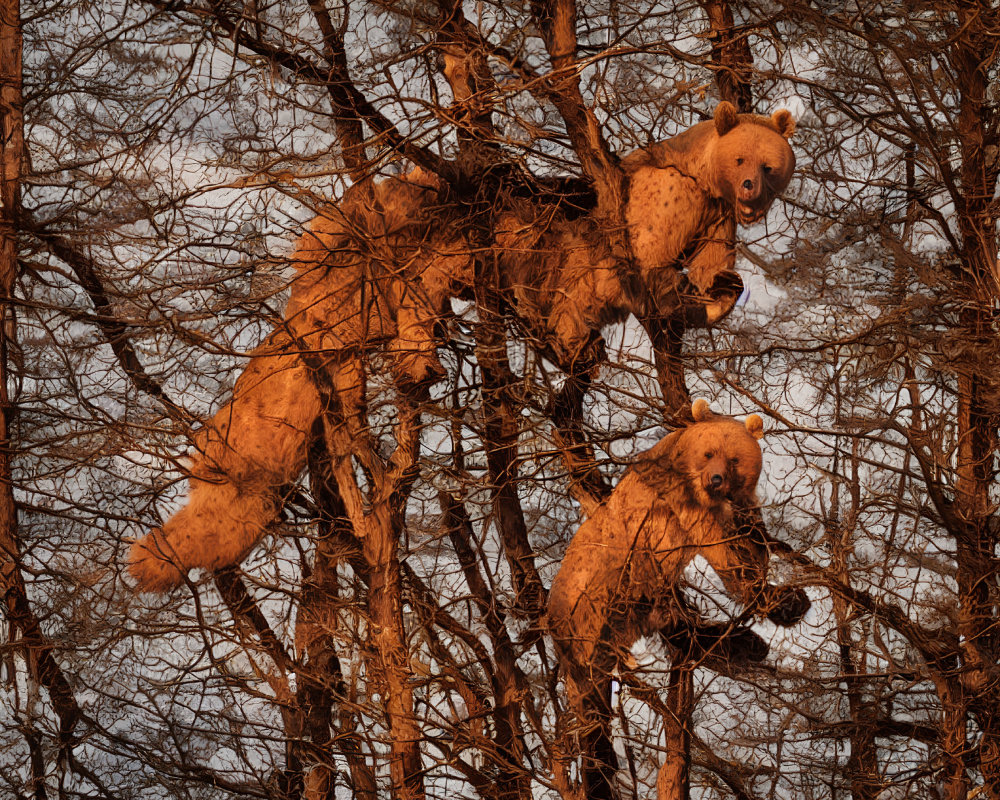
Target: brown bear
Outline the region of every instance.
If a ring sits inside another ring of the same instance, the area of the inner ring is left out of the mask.
[[[474,284],[476,259],[484,258],[482,245],[475,246],[465,208],[452,200],[438,177],[417,169],[406,176],[357,184],[316,219],[293,256],[297,271],[283,325],[255,353],[228,406],[219,411],[201,435],[191,468],[192,483],[188,506],[130,549],[131,570],[142,589],[163,590],[177,584],[188,567],[216,568],[238,562],[278,514],[280,487],[295,480],[304,467],[310,432],[321,407],[320,393],[310,383],[322,372],[329,374],[347,419],[363,417],[364,355],[373,349],[385,351],[400,386],[420,386],[443,374],[435,353],[438,323],[454,295],[468,294]],[[572,371],[601,326],[635,314],[653,331],[661,321],[681,313],[692,324],[712,324],[730,311],[741,290],[730,239],[735,220],[750,221],[759,217],[789,181],[795,160],[787,141],[795,126],[787,110],[768,117],[736,114],[732,106],[721,102],[713,119],[626,158],[622,164],[632,185],[626,211],[639,280],[611,254],[592,217],[580,210],[568,214],[560,202],[512,195],[498,200],[493,219],[492,256],[499,268],[501,287],[527,328],[564,369]]]
[[[795,157],[787,141],[796,127],[790,112],[782,109],[770,117],[737,113],[731,104],[724,102],[717,107],[714,120],[699,123],[678,136],[633,153],[623,163],[630,176],[627,216],[633,251],[644,272],[644,284],[653,287],[660,283],[653,274],[681,262],[690,294],[686,298],[697,324],[713,324],[731,310],[743,288],[734,270],[735,254],[732,246],[737,222],[746,226],[761,219],[777,196],[787,187],[795,167]],[[655,287],[651,290],[654,312],[658,301]]]
[[[408,176],[355,186],[338,206],[327,208],[299,241],[292,260],[297,271],[283,325],[258,347],[234,387],[232,398],[196,436],[187,503],[164,524],[130,546],[130,571],[143,590],[162,591],[178,585],[189,568],[217,569],[240,562],[281,511],[281,489],[294,482],[305,468],[309,441],[324,403],[315,383],[319,372],[333,388],[348,420],[356,420],[364,394],[363,350],[384,344],[400,385],[419,384],[439,375],[427,289],[443,304],[454,276],[471,274],[469,249],[460,236],[450,238],[442,224],[436,225],[434,239],[426,237],[439,192],[438,179],[417,170]],[[420,264],[420,281],[412,283],[400,264]]]
[[[763,462],[758,442],[764,431],[760,416],[750,415],[744,422],[713,414],[704,400],[698,400],[691,407],[694,423],[671,434],[645,453],[628,469],[606,503],[580,527],[568,547],[550,591],[547,624],[557,649],[571,708],[578,717],[585,750],[592,760],[584,779],[599,785],[584,787],[594,796],[605,794],[610,772],[596,748],[612,759],[606,728],[610,713],[609,677],[639,636],[660,632],[673,638],[690,614],[677,592],[682,570],[699,553],[715,568],[730,594],[747,608],[786,626],[796,623],[808,609],[809,601],[801,590],[774,587],[767,583],[768,548],[754,493]],[[753,653],[749,657],[758,661],[767,651]]]
[[[747,225],[760,219],[789,182],[796,162],[788,140],[796,127],[789,111],[782,110],[769,117],[738,113],[727,101],[718,105],[714,119],[699,123],[678,136],[632,153],[621,163],[629,181],[625,214],[638,280],[595,239],[590,218],[547,221],[552,211],[544,206],[522,205],[499,219],[497,241],[503,277],[517,301],[517,314],[554,350],[560,366],[569,370],[584,350],[594,330],[633,314],[652,332],[679,313],[687,326],[713,325],[731,311],[744,287],[735,269],[734,235],[737,221]]]

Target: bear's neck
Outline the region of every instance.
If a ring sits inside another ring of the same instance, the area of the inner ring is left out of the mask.
[[[708,189],[712,197],[723,197],[714,163],[716,144],[719,138],[713,121],[709,120],[698,124],[677,136],[662,142],[656,153],[657,165],[661,167],[672,166],[695,181],[703,189]]]

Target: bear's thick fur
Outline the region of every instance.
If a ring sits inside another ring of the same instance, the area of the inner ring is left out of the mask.
[[[717,107],[714,120],[700,123],[677,136],[633,153],[623,161],[629,176],[629,201],[626,217],[633,249],[655,305],[663,306],[659,294],[664,280],[658,275],[664,268],[682,266],[686,277],[684,295],[691,319],[698,324],[713,324],[731,310],[743,287],[734,270],[735,256],[733,249],[736,222],[748,225],[761,219],[777,196],[787,187],[795,167],[795,157],[787,141],[796,127],[789,111],[780,110],[771,117],[737,114],[733,106],[724,102]]]
[[[798,622],[810,606],[802,590],[770,586],[767,582],[769,552],[754,493],[763,462],[758,440],[764,432],[760,416],[750,415],[744,422],[713,414],[704,400],[697,400],[692,407],[693,424],[672,433],[640,457],[625,473],[605,505],[582,524],[568,547],[550,591],[546,623],[555,643],[571,709],[577,718],[584,761],[583,779],[586,796],[610,796],[616,761],[610,742],[610,677],[639,637],[659,632],[673,646],[694,654],[710,649],[732,658],[759,661],[767,655],[767,645],[748,629],[727,630],[725,623],[698,624],[696,613],[686,604],[679,586],[683,569],[698,553],[705,557],[718,573],[729,593],[747,608],[785,626]]]
[[[802,594],[793,597],[767,585],[768,552],[760,524],[754,491],[760,474],[762,457],[758,441],[764,431],[760,417],[752,414],[743,422],[713,414],[702,399],[692,404],[693,424],[674,432],[641,456],[626,472],[605,505],[580,527],[567,549],[550,592],[547,624],[559,649],[571,683],[606,677],[638,638],[659,631],[674,616],[674,592],[684,568],[697,553],[704,556],[720,576],[731,596],[750,609],[763,609],[779,624],[795,624],[804,612]]]
[[[406,177],[362,184],[348,192],[343,202],[315,219],[309,231],[300,238],[292,260],[297,271],[283,325],[258,347],[235,385],[232,399],[198,432],[190,472],[190,489],[186,504],[162,526],[130,546],[130,571],[142,590],[164,591],[181,583],[183,573],[194,566],[212,570],[239,563],[281,511],[281,491],[296,480],[305,467],[309,442],[323,407],[316,377],[330,383],[349,421],[364,402],[363,350],[384,345],[400,384],[421,383],[441,374],[435,354],[428,291],[444,304],[454,275],[469,275],[469,250],[459,235],[451,239],[439,220],[433,238],[428,237],[439,189],[438,179],[417,171]],[[419,282],[402,265],[419,265]]]
[[[278,514],[281,487],[295,480],[304,467],[307,443],[322,402],[311,382],[319,370],[328,373],[347,418],[364,404],[364,352],[383,349],[401,387],[423,385],[443,374],[435,353],[438,325],[454,295],[469,295],[483,247],[473,245],[466,208],[449,200],[447,189],[437,177],[418,169],[405,176],[357,184],[316,219],[292,256],[297,270],[283,326],[258,349],[234,388],[233,399],[205,428],[191,467],[191,490],[187,506],[130,548],[131,570],[141,589],[164,590],[176,585],[189,567],[217,568],[238,562]],[[713,324],[731,310],[743,287],[734,269],[732,237],[736,219],[756,220],[788,183],[795,161],[787,140],[795,126],[787,110],[769,117],[736,114],[731,104],[721,102],[713,119],[626,158],[622,163],[631,184],[626,216],[638,272],[612,255],[594,220],[586,213],[567,213],[558,202],[511,196],[494,209],[489,257],[497,264],[501,286],[527,328],[566,371],[572,371],[602,325],[636,315],[650,329],[679,314],[690,324]]]

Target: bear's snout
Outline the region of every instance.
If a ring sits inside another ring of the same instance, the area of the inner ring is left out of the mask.
[[[765,182],[758,177],[747,177],[737,184],[736,201],[737,218],[740,223],[746,225],[756,222],[764,215],[771,201],[765,188]]]
[[[759,199],[760,191],[760,187],[759,182],[751,178],[747,178],[739,185],[738,200],[744,203],[751,203]]]
[[[733,496],[739,493],[743,483],[739,475],[732,470],[708,467],[703,474],[703,485],[708,496],[715,501],[723,499],[733,499]]]

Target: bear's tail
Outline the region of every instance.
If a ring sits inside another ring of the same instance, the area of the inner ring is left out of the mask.
[[[169,519],[162,528],[155,528],[146,536],[132,544],[129,553],[129,570],[140,591],[165,592],[179,585],[189,569],[197,567],[212,571],[238,563],[264,534],[265,530],[277,517],[279,502],[273,491],[247,489],[224,479],[214,482],[192,478],[190,498],[186,506]]]

